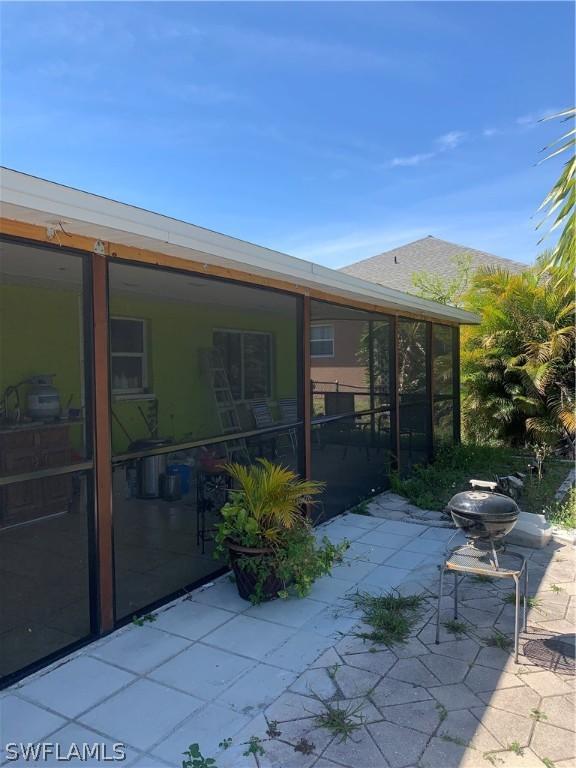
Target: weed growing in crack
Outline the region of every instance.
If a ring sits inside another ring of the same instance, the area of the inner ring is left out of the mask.
[[[444,705],[438,702],[435,706],[436,710],[438,711],[440,724],[441,723],[446,719],[446,718],[448,714],[448,711]]]
[[[541,721],[546,720],[548,719],[546,714],[540,710],[536,708],[535,708],[531,710],[530,717],[535,720],[537,721]]]
[[[335,681],[338,670],[339,669],[341,665],[337,663],[336,663],[328,667],[327,666],[327,671],[328,675],[332,681]]]
[[[512,743],[508,745],[507,749],[512,752],[518,756],[523,756],[523,750],[521,746],[518,741],[513,741]]]
[[[483,759],[489,762],[494,766],[496,766],[500,763],[504,763],[504,760],[498,756],[498,751],[490,751],[483,753]]]
[[[465,633],[467,629],[467,625],[463,622],[457,620],[454,619],[443,622],[444,627],[448,632],[457,636],[461,635]]]
[[[542,757],[542,762],[546,768],[555,768],[555,766],[554,762],[550,759],[546,757],[544,757],[543,759]]]
[[[471,577],[471,581],[478,583],[491,583],[494,579],[490,576],[482,574],[478,574]]]
[[[443,741],[456,744],[460,746],[467,747],[468,743],[462,739],[458,737],[453,736],[449,734],[445,734],[440,737]]]
[[[232,738],[228,737],[219,742],[219,748],[225,750],[229,749],[232,743]]]
[[[251,736],[246,744],[247,748],[242,755],[248,757],[252,755],[257,759],[258,756],[262,756],[266,753],[262,744],[262,740],[257,736]]]
[[[508,650],[512,645],[512,640],[505,635],[500,632],[496,630],[491,636],[486,639],[486,644],[491,647],[495,647],[500,649],[504,651]]]
[[[182,768],[216,768],[216,762],[214,758],[207,758],[202,755],[198,743],[194,743],[189,745],[188,749],[183,754],[185,758],[182,762]]]
[[[539,598],[531,596],[527,596],[526,601],[527,607],[532,608],[539,610],[539,606],[541,605],[541,601]],[[504,599],[504,603],[508,604],[515,605],[515,592],[511,592],[506,595]]]
[[[552,592],[557,593],[565,591],[562,588],[556,584],[551,584],[550,588]]]
[[[398,591],[392,591],[382,595],[373,595],[367,592],[357,592],[345,598],[353,603],[355,608],[363,612],[362,620],[373,629],[369,631],[354,633],[357,637],[374,643],[389,646],[406,642],[412,628],[418,617],[418,612],[425,597],[421,595],[402,596]]]
[[[301,737],[299,741],[294,747],[294,751],[300,753],[304,755],[309,755],[313,753],[315,748],[315,744],[309,741],[305,737]]]
[[[365,718],[361,713],[364,703],[341,705],[325,701],[318,697],[315,698],[324,706],[324,711],[316,715],[315,720],[315,724],[319,727],[329,730],[332,734],[339,737],[339,743],[344,743],[354,732],[362,727]]]
[[[268,726],[266,732],[267,736],[271,739],[279,738],[282,732],[278,728],[278,723],[275,719],[268,722]]]

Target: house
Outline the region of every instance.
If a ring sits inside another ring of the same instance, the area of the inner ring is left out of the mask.
[[[446,278],[453,278],[457,275],[458,267],[456,259],[462,256],[468,257],[473,271],[481,267],[499,267],[515,273],[527,269],[527,264],[496,256],[473,248],[449,242],[430,235],[413,242],[365,259],[341,268],[342,272],[368,281],[399,290],[414,293],[415,289],[412,279],[413,273],[425,271]]]
[[[467,257],[472,271],[485,266],[501,267],[513,272],[525,270],[527,265],[430,236],[360,261],[340,269],[342,273],[384,286],[410,293],[416,292],[412,279],[414,272],[429,272],[447,279],[455,278],[458,274],[460,257]],[[362,370],[358,365],[356,356],[362,330],[334,317],[312,322],[311,328],[311,373],[315,391],[322,392],[333,389],[352,388],[358,394],[363,387]],[[345,402],[342,395],[339,402]]]
[[[478,322],[475,316],[162,215],[7,169],[1,170],[0,269],[0,563],[1,623],[0,677],[11,681],[226,570],[224,562],[213,559],[213,527],[230,486],[222,462],[250,462],[263,455],[327,484],[318,513],[328,518],[387,486],[391,469],[430,459],[437,445],[459,439],[458,333],[460,325]],[[335,386],[330,369],[314,382],[310,372],[328,366],[338,344],[328,330],[332,325],[341,335],[346,355]]]

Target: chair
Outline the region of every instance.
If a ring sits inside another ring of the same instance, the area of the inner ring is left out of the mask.
[[[265,400],[253,401],[250,405],[256,429],[265,429],[273,427],[277,424],[272,415],[269,403]],[[274,435],[264,436],[259,437],[260,449],[262,454],[265,454],[264,447],[267,442],[272,448],[272,455],[276,456],[276,439]]]
[[[291,398],[283,398],[279,399],[278,404],[280,413],[281,424],[295,424],[298,420],[298,414],[297,399],[293,397]],[[288,430],[288,435],[290,442],[290,446],[295,453],[297,449],[297,435],[295,427]]]

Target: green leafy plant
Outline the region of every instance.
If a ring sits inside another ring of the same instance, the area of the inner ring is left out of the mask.
[[[229,737],[225,738],[220,742],[219,743],[219,748],[225,750],[229,749],[232,744],[232,738]]]
[[[547,768],[555,768],[555,763],[550,759],[546,757],[544,757],[543,759],[542,757],[542,762],[546,767]]]
[[[544,508],[543,512],[549,522],[564,528],[571,529],[576,528],[576,488],[572,487],[569,491],[565,499],[561,501],[555,501]]]
[[[351,601],[355,608],[359,609],[363,612],[362,620],[372,628],[371,631],[357,632],[355,636],[374,643],[389,646],[406,642],[410,632],[418,616],[418,611],[424,599],[421,595],[403,596],[394,591],[381,595],[373,595],[367,592],[358,591],[345,599]]]
[[[551,584],[550,588],[552,592],[557,593],[564,591],[561,587],[556,584]]]
[[[550,446],[545,443],[537,443],[532,446],[536,463],[538,480],[541,481],[543,476],[544,464],[546,459],[550,454]]]
[[[453,619],[443,622],[443,625],[448,632],[457,636],[461,635],[465,633],[467,629],[467,625],[463,622]]]
[[[222,522],[218,525],[216,539],[218,544],[222,545],[229,539],[242,546],[260,548],[264,547],[277,548],[283,546],[287,530],[301,527],[303,518],[303,507],[314,503],[314,497],[320,494],[325,484],[314,481],[301,480],[296,473],[285,467],[275,464],[264,458],[259,458],[256,464],[247,466],[240,464],[229,464],[224,467],[239,487],[230,492],[230,499],[221,510]]]
[[[392,490],[409,499],[412,504],[425,509],[443,511],[451,497],[457,492],[469,489],[469,481],[471,477],[490,479],[497,475],[506,475],[515,471],[526,472],[528,465],[533,459],[532,453],[520,448],[513,449],[490,444],[480,445],[468,442],[438,450],[433,464],[414,466],[409,474],[401,477],[396,472],[391,475]],[[540,514],[545,506],[553,501],[557,488],[564,479],[567,471],[565,463],[551,457],[547,463],[547,470],[541,482],[527,483],[524,487],[522,495],[522,510]]]
[[[535,708],[531,710],[530,717],[535,720],[538,721],[546,720],[548,719],[546,714],[542,711],[536,708]]]
[[[215,758],[207,758],[203,756],[197,743],[194,743],[189,745],[188,749],[183,753],[185,758],[182,762],[182,768],[217,768]]]
[[[148,623],[152,623],[156,621],[157,617],[153,614],[147,614],[139,617],[135,615],[132,620],[132,623],[137,626],[141,627]]]
[[[305,515],[304,506],[314,503],[314,497],[321,492],[324,484],[299,479],[296,473],[284,467],[276,465],[265,459],[259,459],[257,463],[248,467],[238,464],[229,464],[226,468],[239,487],[230,492],[230,500],[221,509],[221,520],[217,527],[215,556],[219,557],[228,549],[231,553],[231,562],[235,571],[237,584],[244,579],[248,584],[249,599],[255,604],[274,597],[285,598],[292,594],[302,597],[309,593],[315,580],[330,572],[334,563],[340,561],[349,544],[345,541],[335,546],[325,537],[319,545],[314,536],[309,518]]]
[[[339,743],[344,743],[357,730],[363,726],[364,718],[361,713],[363,708],[363,703],[353,704],[354,703],[343,704],[333,703],[324,701],[318,697],[315,698],[323,705],[324,711],[316,716],[315,721],[317,726],[328,730],[334,735],[339,738]]]
[[[454,267],[454,277],[445,277],[434,272],[420,271],[412,273],[411,278],[416,294],[424,298],[443,304],[461,307],[463,298],[466,292],[473,271],[472,264],[472,258],[469,254],[463,253],[455,256],[450,259]]]
[[[464,395],[462,406],[466,439],[482,444],[489,443],[519,447],[533,441],[573,453],[575,445],[576,425],[574,388],[573,384],[576,331],[573,319],[575,307],[572,275],[552,274],[542,256],[535,266],[520,273],[513,273],[497,268],[482,268],[472,279],[466,299],[466,308],[481,316],[481,324],[463,330],[461,354]]]
[[[492,647],[496,647],[504,651],[509,649],[512,645],[512,640],[508,637],[496,630],[491,636],[486,639],[486,644]]]
[[[515,754],[519,756],[523,756],[523,750],[521,746],[518,741],[513,741],[512,743],[508,745],[507,749]]]
[[[262,741],[258,736],[252,735],[246,743],[247,749],[243,752],[243,756],[248,757],[251,755],[257,759],[258,756],[263,756],[265,752]]]

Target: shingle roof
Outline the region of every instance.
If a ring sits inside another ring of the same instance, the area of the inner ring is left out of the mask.
[[[447,278],[456,276],[456,268],[454,257],[465,254],[470,256],[473,269],[483,266],[498,266],[513,272],[519,272],[526,269],[529,265],[496,256],[492,254],[439,239],[430,235],[429,236],[341,268],[343,272],[381,285],[404,291],[413,292],[412,273],[420,271],[427,271]]]

